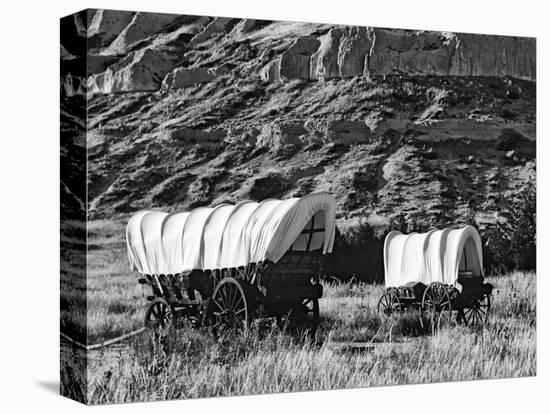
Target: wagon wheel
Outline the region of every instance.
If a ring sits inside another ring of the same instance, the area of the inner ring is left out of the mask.
[[[377,307],[377,311],[379,314],[382,313],[387,316],[391,316],[393,314],[398,314],[402,312],[402,308],[401,303],[398,296],[393,292],[386,292],[379,299]]]
[[[165,332],[170,329],[173,325],[174,321],[174,313],[172,308],[166,300],[162,298],[156,298],[149,304],[146,310],[145,315],[145,326],[151,329],[160,331]]]
[[[235,279],[231,277],[226,277],[219,282],[215,288],[212,296],[210,300],[207,313],[214,335],[219,335],[223,330],[238,329],[248,329],[250,314],[250,303],[241,284]]]
[[[424,292],[422,300],[422,310],[430,315],[432,320],[436,319],[438,322],[442,320],[449,322],[452,316],[452,304],[450,295],[446,286],[439,282],[431,282]]]
[[[466,325],[470,324],[475,325],[473,324],[479,323],[484,324],[487,319],[491,304],[490,303],[490,296],[485,294],[482,298],[474,302],[470,308],[464,308],[463,313],[463,320]]]

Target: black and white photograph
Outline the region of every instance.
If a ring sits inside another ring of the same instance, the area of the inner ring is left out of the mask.
[[[24,0],[4,4],[2,26],[2,143],[0,158],[2,186],[0,391],[1,412],[76,414],[92,409],[104,413],[346,414],[350,413],[525,414],[546,413],[550,378],[548,253],[550,176],[548,129],[550,34],[544,2],[500,0],[445,2],[427,0],[380,2],[311,0],[270,2],[209,0],[194,2],[133,0],[41,2]]]
[[[60,394],[90,405],[536,376],[537,372],[537,334],[536,38],[523,36],[452,32],[101,9],[87,9],[60,19],[61,246],[60,305]]]

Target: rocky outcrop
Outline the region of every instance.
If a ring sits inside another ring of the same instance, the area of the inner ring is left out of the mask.
[[[536,48],[535,39],[500,36],[486,36],[426,31],[419,31],[357,27],[334,27],[321,37],[318,50],[311,54],[309,79],[327,80],[337,78],[350,78],[363,75],[380,76],[395,74],[414,76],[507,76],[530,80],[536,80]],[[315,42],[308,40],[308,46],[304,49],[305,53],[298,52],[299,58],[289,59],[277,68],[277,58],[284,62],[284,56],[295,57],[297,46],[305,43],[294,44],[260,71],[262,79],[269,81],[278,81],[282,77],[289,79],[305,79],[303,72],[305,58],[309,53]],[[280,73],[284,69],[286,75]]]
[[[342,28],[338,27],[336,28],[332,28],[326,35],[322,37],[319,50],[311,57],[311,71],[310,76],[313,80],[318,78],[325,80],[339,77],[340,74],[338,66],[338,54],[340,39],[342,36]]]
[[[373,75],[385,75],[393,73],[412,75],[426,75],[445,76],[449,74],[451,61],[456,49],[458,41],[455,35],[438,32],[402,30],[390,29],[375,29],[373,47],[369,57],[368,74]]]
[[[345,145],[362,144],[366,144],[373,135],[369,127],[363,121],[331,121],[328,125],[328,132],[329,140],[336,143]]]
[[[505,36],[497,36],[466,34],[459,34],[457,47],[450,65],[449,75],[466,76],[509,76],[529,80],[536,80],[536,39]]]
[[[259,71],[259,75],[261,79],[265,82],[277,82],[281,81],[280,70],[281,57],[278,57],[266,65]]]
[[[536,80],[536,48],[535,39],[503,36],[468,34],[458,34],[439,32],[380,29],[375,29],[375,40],[373,49],[369,57],[369,75],[385,75],[393,73],[398,73],[407,75],[464,76],[509,76],[523,79]]]
[[[141,13],[141,12],[134,15],[131,21],[117,37],[104,53],[107,54],[114,54],[123,53],[136,43],[156,33],[166,26],[175,21],[180,16],[171,14],[151,13]]]
[[[61,78],[61,91],[65,96],[70,97],[77,95],[82,95],[82,96],[86,94],[86,81],[82,78],[69,73],[63,78]]]
[[[354,77],[363,74],[368,66],[368,60],[367,58],[372,51],[371,49],[374,43],[373,30],[365,27],[350,27],[342,37],[340,43],[338,53],[338,67],[340,77],[345,78]]]
[[[190,45],[195,45],[203,42],[207,40],[213,36],[217,34],[224,33],[229,33],[233,28],[239,21],[239,19],[220,17],[216,17],[199,33],[191,39]]]
[[[365,27],[337,27],[330,30],[322,39],[320,48],[316,54],[312,56],[311,73],[310,75],[312,79],[326,80],[336,78],[348,78],[363,75],[368,62],[367,57],[372,47],[373,41],[372,30]]]
[[[99,73],[103,72],[111,65],[117,62],[118,58],[117,56],[105,55],[88,54],[86,58],[86,68],[88,76]]]
[[[134,12],[98,9],[94,14],[88,27],[87,34],[88,38],[96,37],[99,38],[102,44],[107,45],[119,36],[124,29],[131,23],[136,13]]]
[[[92,51],[88,59],[88,90],[93,93],[148,91],[158,90],[163,82],[165,88],[183,88],[212,81],[218,76],[203,69],[179,69],[170,74],[176,65],[186,68],[224,66],[228,72],[248,76],[255,73],[265,82],[274,83],[294,80],[314,80],[349,79],[359,77],[382,77],[393,74],[408,76],[506,76],[530,80],[536,80],[536,39],[504,36],[492,36],[426,31],[420,31],[350,26],[330,26],[305,23],[288,25],[277,31],[277,23],[262,20],[187,16],[98,10],[88,14],[88,46]],[[209,48],[213,40],[223,42],[223,47],[215,48],[205,55],[200,49],[204,47]],[[70,27],[77,37],[82,31],[83,23],[81,18]],[[231,54],[240,56],[239,68],[229,61]],[[62,56],[67,59],[74,53],[67,47],[63,47]],[[171,31],[164,30],[177,19],[179,24]],[[272,25],[269,30],[261,30],[267,25]]]
[[[273,123],[264,126],[257,137],[256,144],[257,147],[261,147],[268,148],[275,151],[285,146],[293,146],[298,145],[302,142],[302,138],[306,136],[309,132],[304,128],[303,124],[289,123]]]
[[[286,146],[306,145],[314,143],[324,144],[331,143],[344,145],[367,144],[376,135],[361,121],[349,121],[341,120],[324,122],[307,120],[305,123],[299,122],[285,122],[271,123],[264,126],[261,131],[256,140],[256,146],[276,150]]]
[[[310,64],[311,56],[316,52],[321,42],[316,38],[312,36],[308,36],[306,37],[300,37],[295,40],[291,47],[282,53],[280,57],[279,72],[279,76],[288,79],[310,79]]]
[[[242,19],[235,25],[231,32],[231,34],[245,35],[246,34],[263,27],[272,22],[270,21],[254,19]]]
[[[155,91],[159,89],[162,81],[165,76],[173,67],[173,61],[161,52],[153,49],[143,49],[128,58],[128,62],[109,67],[105,72],[88,77],[88,94],[105,93],[148,91]]]
[[[205,68],[176,68],[165,77],[162,83],[162,89],[180,89],[211,81],[216,77]]]
[[[336,197],[339,222],[374,216],[389,220],[400,214],[411,223],[433,226],[484,215],[494,217],[506,210],[506,200],[512,200],[536,172],[536,85],[529,81],[501,76],[534,78],[534,40],[513,38],[323,25],[310,23],[266,22],[181,16],[151,35],[131,36],[130,23],[115,33],[124,24],[108,21],[106,13],[81,20],[99,27],[88,31],[88,58],[73,47],[87,42],[71,18],[63,29],[69,36],[62,49],[62,102],[70,102],[66,95],[86,93],[86,67],[90,92],[113,95],[88,96],[82,145],[87,144],[88,213],[91,219],[123,218],[140,208],[185,209],[227,201],[299,196],[316,191],[328,191]],[[101,42],[102,35],[106,39],[126,36],[122,55],[105,55]],[[68,131],[77,117],[63,112]],[[64,188],[64,204],[75,204]],[[73,111],[84,108],[79,97]]]

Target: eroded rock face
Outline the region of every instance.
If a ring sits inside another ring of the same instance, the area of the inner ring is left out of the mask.
[[[276,123],[265,125],[257,137],[256,143],[257,147],[264,147],[272,150],[276,150],[287,145],[298,145],[302,142],[301,137],[305,136],[308,132],[302,124],[286,123]]]
[[[84,96],[86,93],[86,84],[84,79],[80,77],[73,75],[69,73],[65,77],[61,79],[61,89],[63,93],[67,96],[72,97],[70,96],[80,95]]]
[[[180,16],[171,14],[149,13],[138,13],[133,16],[131,21],[116,38],[105,53],[110,54],[124,53],[129,47],[161,30],[162,28],[175,21]]]
[[[502,36],[496,36],[465,34],[459,34],[458,39],[458,44],[451,63],[449,74],[461,76],[509,76],[529,80],[536,80],[536,39]]]
[[[318,39],[312,36],[311,36],[297,38],[291,46],[291,47],[281,54],[279,68],[279,76],[289,79],[310,79],[310,63],[311,55],[319,49],[320,42]]]
[[[218,18],[99,10],[90,14],[87,35],[93,51],[88,60],[88,90],[93,93],[148,91],[158,90],[163,83],[166,88],[182,88],[213,81],[218,76],[201,69],[179,69],[170,74],[175,65],[185,67],[202,66],[216,67],[228,52],[243,56],[249,62],[240,68],[241,74],[257,74],[263,82],[274,83],[295,80],[315,80],[348,79],[365,76],[375,77],[395,74],[409,76],[507,76],[530,80],[536,79],[535,39],[392,29],[345,26],[330,27],[304,23],[282,41],[275,27],[264,32],[263,27],[279,23],[248,19]],[[203,55],[199,48],[208,46],[213,39],[223,45],[209,55]],[[177,19],[182,24],[169,33],[161,32]],[[76,33],[82,32],[82,21],[74,24]],[[158,35],[162,40],[153,45],[151,35]],[[132,48],[137,49],[133,58],[125,57]],[[71,50],[63,49],[63,56],[70,56]],[[233,72],[233,65],[228,65],[228,71]],[[187,56],[196,61],[186,62]],[[281,34],[290,29],[282,27]],[[265,42],[257,36],[266,36]],[[149,73],[153,79],[146,79]],[[209,59],[213,64],[205,64]]]
[[[259,73],[261,79],[265,82],[277,82],[281,81],[280,70],[280,65],[281,61],[280,57],[270,62],[261,69]]]
[[[163,78],[173,67],[173,61],[161,52],[151,49],[145,49],[136,53],[128,59],[129,63],[110,67],[105,72],[88,77],[88,90],[89,94],[102,93],[130,92],[143,91],[155,91],[159,89]]]
[[[227,18],[221,17],[216,17],[199,33],[191,40],[191,46],[205,41],[217,34],[224,33],[229,33],[231,30],[240,19]]]
[[[374,29],[374,45],[370,53],[368,71],[372,75],[385,75],[393,73],[398,73],[412,75],[424,75],[447,76],[449,72],[452,58],[458,43],[456,36],[452,34],[447,34],[440,32],[434,32],[386,29]]]
[[[101,38],[101,43],[108,44],[118,37],[121,32],[131,23],[136,13],[134,12],[125,11],[107,10],[99,9],[94,13],[87,30],[87,37],[91,38],[95,36]]]
[[[345,78],[353,77],[362,75],[368,67],[368,61],[367,57],[371,52],[374,41],[372,29],[364,27],[349,27],[341,39],[338,52],[338,65],[340,77]]]
[[[367,57],[372,47],[373,41],[372,30],[365,27],[338,27],[330,30],[322,39],[320,47],[317,53],[312,56],[312,63],[311,78],[314,79],[326,80],[336,78],[348,78],[358,76],[362,76],[365,72],[368,62]]]
[[[165,77],[162,83],[162,89],[180,89],[211,81],[216,77],[205,68],[176,68]]]
[[[333,27],[326,34],[319,37],[319,48],[311,54],[309,79],[328,80],[338,78],[350,78],[363,75],[380,76],[395,74],[418,76],[508,76],[531,80],[536,78],[536,51],[535,39],[500,36],[485,36],[440,32],[369,28],[363,27]],[[316,43],[308,39],[308,48],[299,53],[300,58],[288,59],[280,68],[276,68],[277,59],[273,60],[268,69],[262,71],[262,79],[269,81],[278,81],[281,76],[287,79],[304,79],[305,57],[309,54]],[[279,58],[284,60],[285,56],[295,56],[297,42],[289,49],[281,54]],[[286,75],[280,73],[284,69]]]
[[[204,17],[187,22],[185,15],[179,21],[132,45],[121,55],[97,55],[87,59],[88,83],[92,91],[114,95],[88,98],[88,120],[81,141],[88,144],[88,211],[92,219],[120,218],[141,208],[189,209],[212,203],[304,195],[316,191],[328,191],[336,197],[340,222],[374,214],[388,220],[401,213],[411,222],[434,226],[481,214],[495,216],[503,212],[502,197],[512,197],[535,178],[536,84],[525,80],[499,77],[506,75],[534,78],[534,39],[463,37],[468,35],[281,22],[261,23]],[[84,58],[71,44],[85,40],[71,19],[68,29],[71,41],[62,47],[65,71],[60,78],[66,95],[86,92],[84,75],[75,76],[85,69]],[[273,85],[260,83],[259,76],[268,82],[279,82]],[[113,94],[146,90],[151,93]],[[174,89],[201,84],[181,92]],[[71,128],[74,117],[64,115]],[[394,72],[405,76],[383,76]],[[476,77],[497,74],[497,78]]]
[[[371,131],[364,122],[358,121],[333,121],[328,124],[328,135],[331,141],[337,143],[346,145],[361,144],[366,144],[373,135]]]
[[[272,22],[269,21],[253,19],[243,19],[235,25],[231,33],[240,34],[245,34],[262,27]]]
[[[312,56],[312,68],[311,77],[325,80],[339,77],[340,73],[338,66],[338,53],[340,42],[342,35],[342,28],[333,28],[322,38],[320,47],[317,53]]]

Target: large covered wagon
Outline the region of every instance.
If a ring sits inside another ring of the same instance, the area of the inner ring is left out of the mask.
[[[216,330],[222,327],[246,326],[254,316],[284,317],[291,314],[297,317],[307,318],[315,324],[319,316],[319,299],[322,295],[322,286],[318,283],[322,257],[332,251],[335,233],[335,200],[327,193],[316,193],[300,198],[280,199],[268,199],[261,202],[246,201],[236,204],[221,204],[211,208],[201,207],[189,212],[168,213],[156,211],[140,211],[130,219],[127,228],[128,256],[132,269],[142,274],[139,282],[150,286],[152,293],[148,298],[150,302],[145,314],[146,325],[164,330],[182,317],[197,325],[207,321]]]
[[[426,233],[412,233],[407,235],[397,231],[390,232],[385,239],[384,248],[384,258],[386,291],[378,301],[378,311],[388,315],[400,312],[410,308],[419,308],[441,319],[450,320],[456,310],[457,321],[466,323],[484,323],[490,308],[490,297],[492,290],[492,285],[484,281],[482,246],[479,234],[474,227],[470,225],[456,229],[433,230]]]

